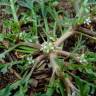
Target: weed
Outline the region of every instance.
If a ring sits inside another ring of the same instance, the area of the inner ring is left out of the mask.
[[[96,0],[68,0],[70,1],[62,0],[0,0],[1,11],[4,16],[2,24],[0,25],[1,29],[0,38],[0,96],[89,96],[93,95],[95,96],[96,86],[95,87],[96,82],[95,77],[96,79],[96,65],[95,67],[96,59],[96,51],[92,52],[88,46],[89,43],[95,51],[96,47],[96,33],[92,30],[96,30],[94,26],[96,26],[95,19],[92,17],[96,18],[93,14],[96,13],[94,10],[96,6]],[[6,76],[7,73],[11,73],[13,77],[9,76]],[[72,12],[76,14],[71,16]],[[95,5],[91,8],[91,4]],[[62,48],[66,47],[66,51]],[[85,29],[89,30],[87,33]],[[9,16],[6,19],[6,15]],[[74,8],[74,12],[72,11]],[[79,31],[79,27],[81,28]]]

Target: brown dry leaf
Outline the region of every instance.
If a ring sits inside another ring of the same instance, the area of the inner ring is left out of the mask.
[[[18,59],[20,59],[24,58],[25,55],[22,53],[16,51],[15,54]]]
[[[7,48],[9,47],[9,41],[4,40],[3,42],[2,40],[2,44]]]

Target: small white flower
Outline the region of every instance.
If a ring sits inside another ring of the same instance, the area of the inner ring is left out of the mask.
[[[28,56],[27,58],[28,64],[34,64],[35,62],[32,58],[32,56]]]
[[[71,96],[79,96],[79,92],[75,90],[76,91],[73,91]]]
[[[80,63],[88,63],[86,59],[85,58],[85,54],[82,54],[80,57]]]
[[[52,45],[51,49],[54,50],[54,47]]]
[[[48,53],[52,50],[54,50],[54,46],[52,42],[45,42],[41,45],[41,49],[40,50],[46,53]]]
[[[47,48],[46,53],[49,53],[49,50]]]
[[[45,45],[44,48],[45,49],[48,47]]]
[[[28,38],[28,42],[32,42],[32,41],[31,37],[29,40]]]
[[[87,24],[88,25],[92,22],[90,18],[88,17],[89,18],[85,19],[84,24]]]
[[[19,37],[21,37],[25,34],[22,32],[20,34],[19,32]]]
[[[55,38],[50,36],[49,39],[53,41],[55,41]]]

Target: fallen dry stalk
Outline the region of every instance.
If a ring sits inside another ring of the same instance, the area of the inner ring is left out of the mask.
[[[86,34],[91,36],[96,37],[96,32],[90,30],[85,28],[79,27],[77,31],[80,31]]]

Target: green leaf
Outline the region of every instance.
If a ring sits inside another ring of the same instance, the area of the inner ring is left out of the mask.
[[[54,90],[55,92],[54,82],[51,82],[48,87],[47,89],[46,96],[53,96]]]
[[[0,56],[0,60],[4,59],[5,57],[5,53],[1,53]]]
[[[18,4],[21,6],[25,7],[31,10],[32,10],[33,6],[32,7],[33,3],[33,0],[18,0]]]
[[[96,62],[96,53],[92,52],[88,52],[85,54],[85,58],[88,62],[92,63],[90,62]]]
[[[10,93],[11,90],[9,84],[7,87],[1,90],[0,91],[0,96],[10,96],[11,92]]]
[[[64,96],[65,96],[64,89],[64,85],[62,81],[60,81],[58,85],[60,90],[61,95]]]
[[[32,53],[30,54],[37,52],[39,50],[25,46],[21,46],[17,49],[15,49],[19,52],[26,53]]]
[[[8,70],[8,65],[4,66],[1,70],[1,72],[6,73]]]
[[[24,89],[27,89],[22,86],[21,85],[19,91],[16,92],[14,96],[26,96],[25,93],[26,95],[26,90]]]
[[[64,70],[64,59],[58,58],[56,58],[56,61],[57,63],[61,69],[62,70]]]
[[[0,41],[3,41],[4,39],[4,34],[0,33]]]

